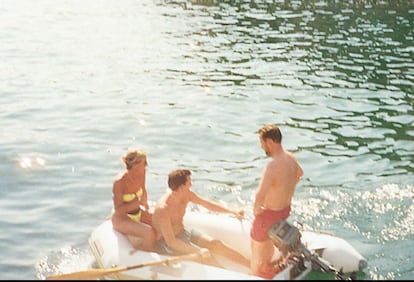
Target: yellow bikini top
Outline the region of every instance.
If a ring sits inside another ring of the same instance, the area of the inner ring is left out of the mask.
[[[126,202],[132,201],[132,200],[136,198],[140,199],[140,198],[143,194],[143,189],[141,186],[136,193],[123,194],[123,201]]]

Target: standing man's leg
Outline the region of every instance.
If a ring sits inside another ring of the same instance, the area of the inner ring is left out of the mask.
[[[275,269],[272,266],[271,262],[274,255],[274,245],[270,240],[266,240],[261,242],[256,241],[252,239],[251,242],[252,257],[251,258],[251,267],[252,275],[259,276],[263,278],[269,279],[273,278],[276,273]]]

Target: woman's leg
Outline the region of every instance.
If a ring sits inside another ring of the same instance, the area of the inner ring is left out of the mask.
[[[150,225],[143,223],[134,221],[128,218],[126,219],[117,217],[113,217],[112,222],[114,230],[119,232],[125,234],[135,248],[147,251],[152,251],[154,247],[155,243],[155,233],[153,229]]]

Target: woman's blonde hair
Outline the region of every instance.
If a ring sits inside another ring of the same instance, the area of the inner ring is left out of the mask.
[[[147,156],[145,151],[141,150],[133,149],[131,149],[127,151],[127,153],[122,157],[122,161],[125,163],[127,170],[131,169],[134,164],[137,164],[143,161],[146,161]]]

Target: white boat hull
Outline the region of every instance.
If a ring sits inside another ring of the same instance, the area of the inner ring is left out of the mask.
[[[216,214],[188,212],[184,221],[186,226],[191,226],[216,238],[222,239],[247,257],[251,256],[250,244],[248,243],[250,239],[250,230],[251,222],[247,220],[240,221],[234,217],[228,216],[221,214]],[[309,231],[301,231],[301,241],[310,251],[314,251],[318,253],[320,257],[328,262],[335,268],[339,270],[342,268],[343,272],[351,272],[361,270],[367,266],[366,259],[349,244],[348,242],[341,238],[325,232]],[[274,260],[278,258],[280,254],[276,247]],[[214,223],[210,224],[205,223],[213,220]]]
[[[230,261],[223,257],[214,256],[224,268],[215,267],[191,261],[182,261],[169,265],[156,265],[137,268],[117,273],[105,278],[116,279],[177,280],[260,280],[260,277],[249,275],[250,269],[246,267]],[[126,237],[113,229],[110,220],[106,220],[95,229],[89,238],[89,245],[99,267],[105,269],[114,267],[144,264],[150,261],[165,260],[168,256],[134,249]],[[184,221],[185,226],[196,229],[215,238],[220,239],[231,245],[244,255],[250,258],[250,222],[246,220],[240,221],[234,217],[223,214],[218,214],[195,212],[187,212]],[[306,231],[302,235],[304,245],[310,250],[314,247],[320,251],[325,239],[327,248],[323,248],[322,258],[329,261],[334,267],[339,269],[343,267],[345,272],[358,270],[358,262],[365,259],[345,241],[335,236],[323,237],[329,235]],[[291,264],[284,270],[275,276],[273,280],[302,280],[312,269],[311,261],[305,261],[306,270],[297,275],[293,276],[295,266]],[[275,259],[280,255],[276,247],[275,248]]]

